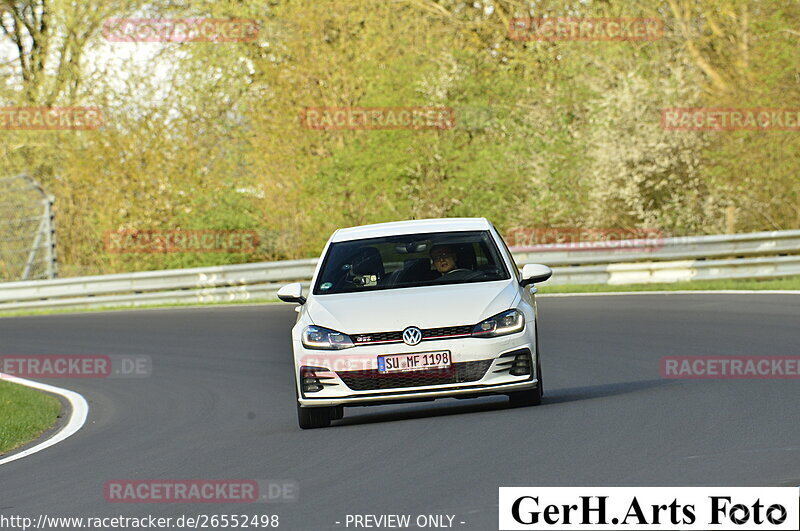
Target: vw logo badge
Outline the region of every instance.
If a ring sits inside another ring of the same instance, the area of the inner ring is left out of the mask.
[[[412,346],[416,345],[421,342],[422,337],[422,333],[420,329],[412,326],[405,329],[402,334],[402,338],[404,342],[408,345]]]

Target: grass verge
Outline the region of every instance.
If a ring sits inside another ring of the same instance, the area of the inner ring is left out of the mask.
[[[711,280],[689,281],[672,283],[613,285],[549,285],[545,283],[537,287],[540,294],[553,293],[577,293],[612,292],[659,291],[708,290],[800,290],[800,275],[773,279],[753,280],[749,279],[739,280]]]
[[[0,410],[2,414],[0,418],[0,455],[5,453],[35,439],[55,424],[60,411],[60,402],[56,397],[31,388],[0,379]]]
[[[110,306],[99,308],[74,308],[52,309],[36,310],[0,311],[0,318],[6,317],[45,315],[72,313],[83,313],[132,310],[145,309],[160,309],[216,306],[249,305],[258,304],[277,303],[282,302],[277,299],[250,299],[244,300],[202,303],[177,303],[155,304],[132,306]]]

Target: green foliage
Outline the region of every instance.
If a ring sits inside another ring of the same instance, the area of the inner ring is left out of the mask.
[[[106,120],[100,131],[0,131],[0,168],[4,174],[29,169],[56,197],[62,275],[308,257],[317,254],[331,232],[341,226],[423,217],[488,216],[502,231],[518,227],[655,227],[669,234],[717,233],[732,228],[740,232],[800,227],[798,132],[675,132],[662,129],[659,112],[666,107],[800,107],[798,44],[800,7],[775,0],[668,0],[637,5],[622,2],[401,0],[395,2],[206,0],[178,3],[109,2],[96,12],[73,3],[36,0],[52,12],[56,26],[38,28],[62,36],[49,41],[50,64],[70,67],[23,77],[15,61],[0,64],[8,82],[0,85],[0,102],[11,106],[30,102],[103,106]],[[138,44],[106,42],[101,35],[102,19],[113,16],[253,18],[262,24],[254,42]],[[664,38],[651,42],[514,41],[507,36],[510,18],[527,16],[656,17],[665,20]],[[114,255],[105,252],[102,235],[109,230],[255,229],[262,243],[254,254],[209,253]],[[304,107],[445,106],[455,110],[456,127],[443,130],[358,131],[306,129],[298,118]]]

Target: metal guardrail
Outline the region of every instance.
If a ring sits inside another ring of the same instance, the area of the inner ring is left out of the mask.
[[[770,278],[800,274],[800,231],[778,231],[747,234],[665,239],[661,248],[650,252],[547,251],[513,250],[517,264],[542,263],[554,266],[554,274],[547,284],[616,284],[672,282],[707,279]],[[283,284],[293,281],[309,282],[317,263],[317,258],[278,262],[272,262],[70,278],[53,280],[0,283],[0,311],[31,309],[86,308],[181,303],[198,303],[271,299]],[[708,261],[707,257],[727,257]]]
[[[553,278],[547,283],[560,284],[606,284],[610,285],[668,283],[697,280],[744,279],[763,279],[796,275],[800,275],[800,256],[781,256],[723,260],[691,260],[656,262],[642,262],[554,268]]]
[[[318,259],[305,259],[292,261],[257,263],[187,269],[180,269],[58,279],[51,281],[0,283],[0,310],[64,308],[88,308],[108,306],[136,306],[156,304],[217,302],[255,299],[274,298],[280,286],[291,280],[310,280]]]
[[[586,244],[578,243],[571,245],[544,244],[534,247],[516,247],[511,249],[518,263],[542,263],[552,266],[602,264],[649,261],[684,260],[765,255],[789,254],[800,252],[800,230],[790,230],[727,235],[698,236],[665,238],[658,240],[626,240],[601,242],[607,247],[616,245],[616,248],[593,249]]]

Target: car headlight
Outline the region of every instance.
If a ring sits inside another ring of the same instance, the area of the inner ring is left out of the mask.
[[[490,318],[476,325],[472,332],[472,336],[477,337],[495,337],[519,332],[523,330],[525,325],[525,319],[523,314],[515,308],[501,313]]]
[[[334,350],[349,348],[354,346],[351,338],[347,335],[336,331],[321,327],[310,325],[303,330],[302,339],[302,344],[307,348],[311,349]]]

